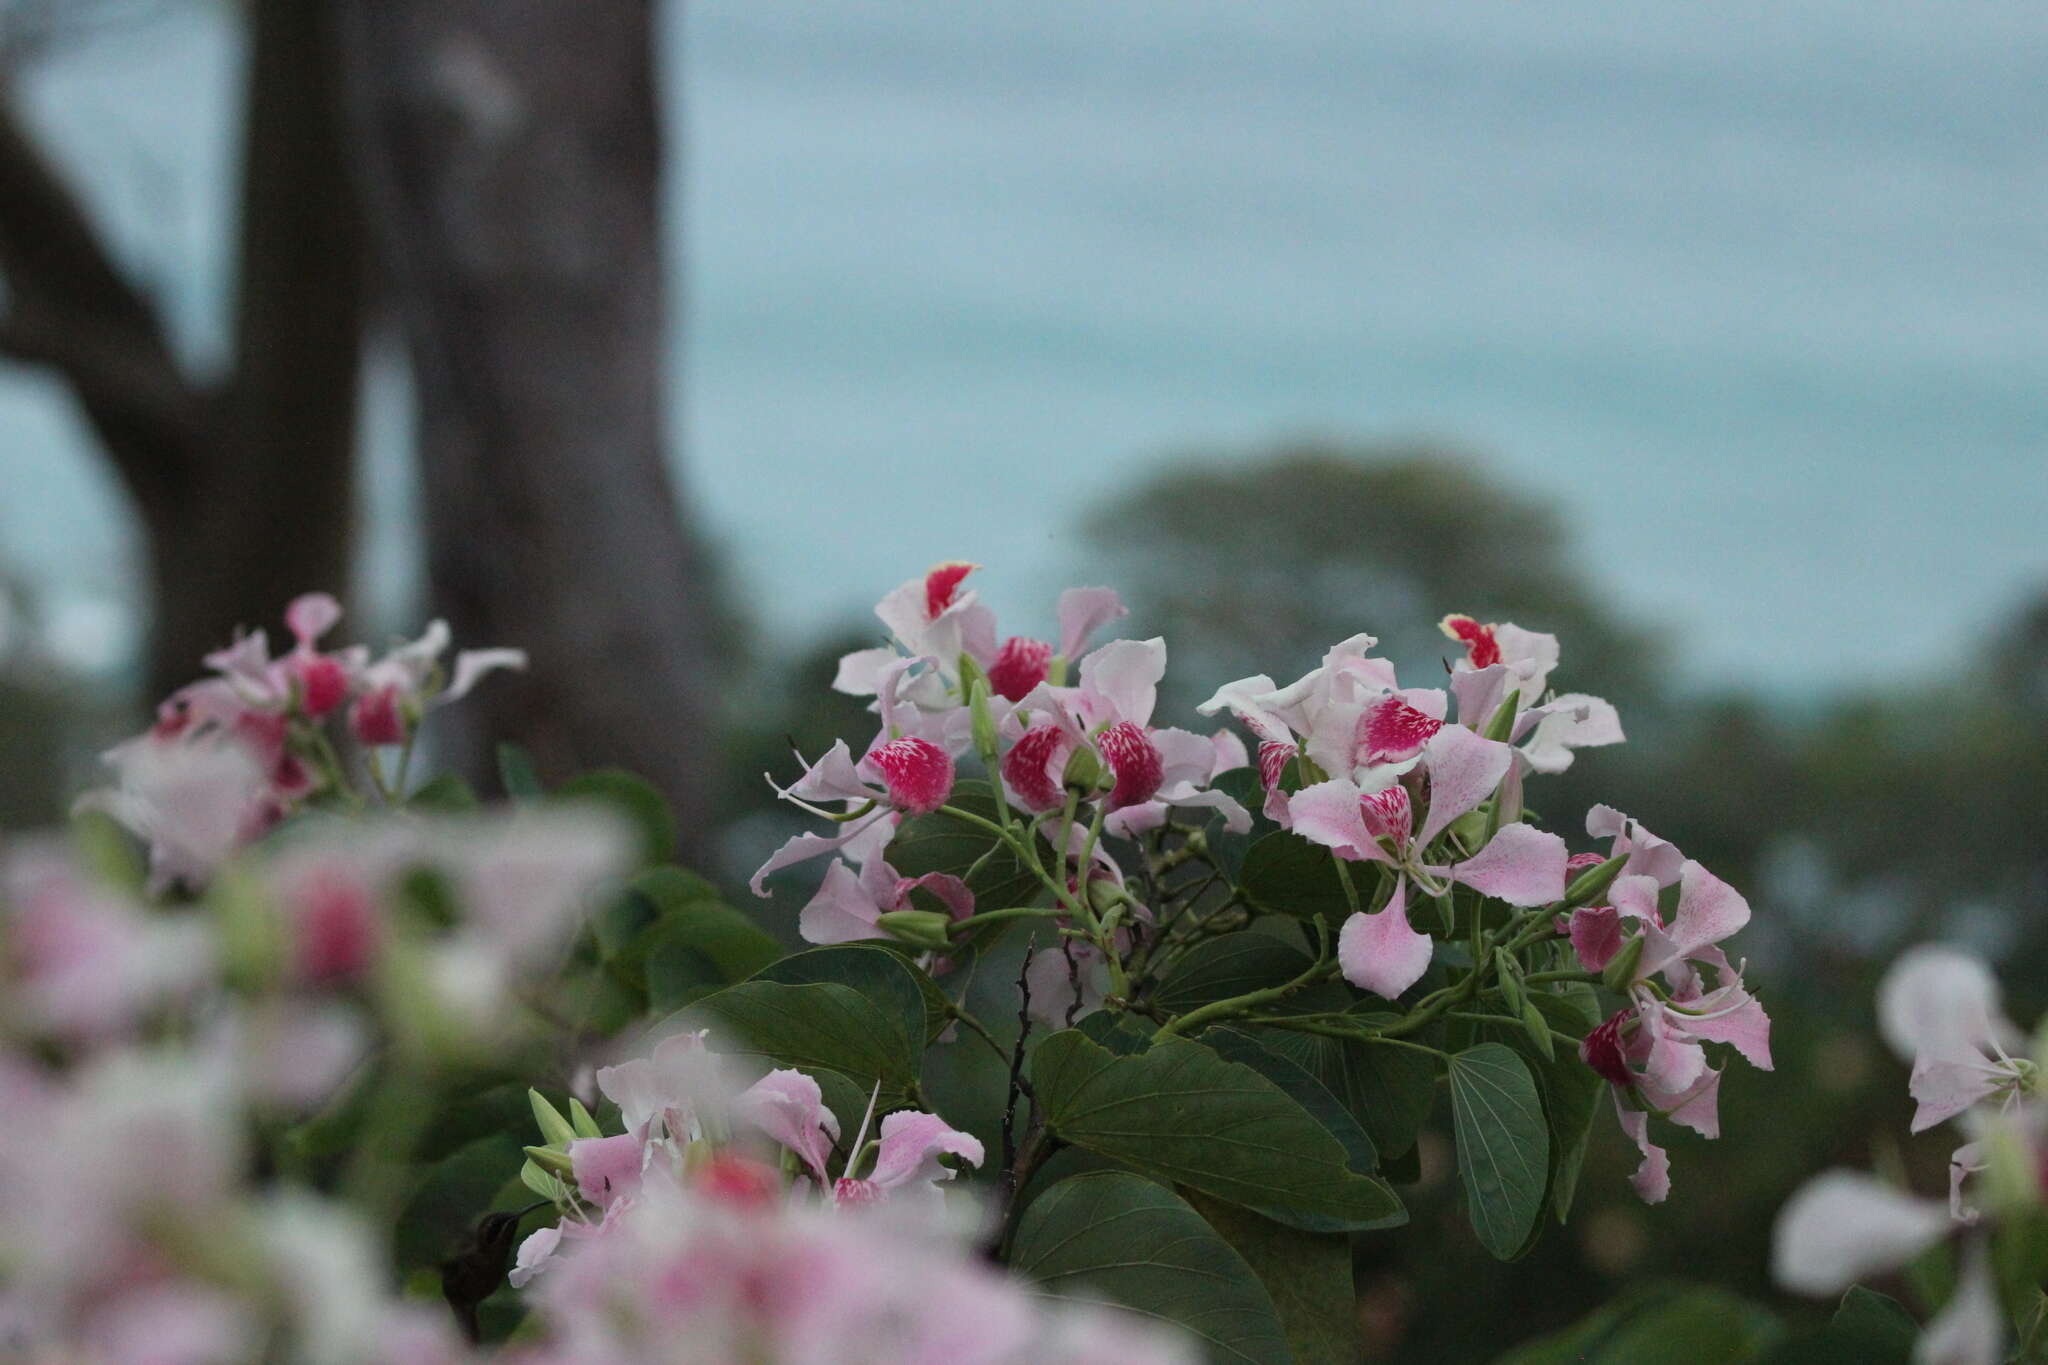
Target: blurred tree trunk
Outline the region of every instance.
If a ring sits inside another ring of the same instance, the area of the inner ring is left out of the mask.
[[[667,469],[662,377],[668,361],[660,223],[664,153],[654,75],[654,0],[348,0],[348,60],[370,218],[403,311],[416,387],[432,600],[464,644],[519,644],[532,654],[532,672],[480,691],[455,760],[472,770],[484,766],[488,739],[515,736],[553,776],[597,763],[626,763],[656,782],[675,803],[687,846],[703,827],[710,757],[705,716],[711,596],[704,558]]]
[[[320,5],[267,0],[252,5],[232,371],[214,383],[181,369],[153,302],[122,270],[71,187],[26,132],[0,73],[0,273],[7,285],[7,307],[0,319],[0,356],[49,368],[68,384],[136,507],[145,532],[153,591],[147,686],[158,697],[197,674],[201,655],[223,643],[234,625],[270,622],[290,595],[315,588],[346,589],[350,545],[363,253],[344,151],[332,11]]]

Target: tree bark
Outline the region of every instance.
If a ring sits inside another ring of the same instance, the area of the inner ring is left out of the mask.
[[[67,381],[138,510],[151,568],[151,631],[146,672],[150,695],[160,697],[197,674],[202,654],[223,644],[235,626],[269,623],[291,595],[316,588],[346,592],[353,524],[353,479],[364,251],[344,150],[333,11],[297,0],[262,0],[252,6],[233,370],[217,386],[194,379],[180,367],[152,302],[122,271],[67,183],[26,133],[0,87],[0,267],[10,294],[0,329],[0,354],[51,368]]]
[[[491,738],[517,737],[550,776],[605,762],[628,765],[657,783],[676,806],[687,845],[703,830],[709,761],[706,718],[709,593],[702,553],[668,471],[662,381],[668,358],[660,222],[664,153],[654,75],[653,0],[349,0],[349,70],[370,213],[402,306],[414,369],[431,597],[463,643],[525,646],[532,672],[479,692],[460,756],[478,768]]]

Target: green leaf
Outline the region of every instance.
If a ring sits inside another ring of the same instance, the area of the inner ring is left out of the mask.
[[[1383,1185],[1349,1170],[1345,1148],[1288,1094],[1248,1066],[1226,1061],[1202,1043],[1174,1038],[1137,1055],[1120,1058],[1071,1028],[1045,1038],[1029,1058],[1033,1083],[1049,1124],[1061,1139],[1169,1180],[1248,1207],[1280,1207],[1348,1219],[1373,1220],[1397,1216],[1401,1205]]]
[[[510,1134],[494,1134],[470,1143],[425,1170],[399,1216],[393,1232],[393,1255],[399,1271],[435,1264],[457,1251],[473,1233],[479,1216],[488,1211],[508,1181],[517,1178],[524,1160],[520,1139]]]
[[[714,1038],[729,1050],[765,1058],[774,1065],[842,1072],[864,1095],[881,1083],[884,1109],[906,1103],[916,1084],[920,1051],[904,1033],[898,1015],[847,986],[829,983],[790,984],[751,979],[718,992],[692,1005],[684,1014],[713,1028]]]
[[[1260,910],[1308,918],[1322,917],[1339,923],[1351,909],[1331,851],[1285,831],[1274,831],[1256,840],[1246,852],[1238,877],[1241,893]]]
[[[1608,1085],[1580,1060],[1575,1049],[1563,1049],[1547,1055],[1536,1049],[1527,1031],[1484,1024],[1476,1029],[1473,1037],[1507,1044],[1521,1055],[1537,1085],[1549,1136],[1549,1203],[1559,1224],[1568,1219],[1591,1133]],[[1549,1028],[1572,1034],[1583,1034],[1588,1026],[1577,1001],[1539,992],[1529,999]]]
[[[1508,1046],[1488,1041],[1451,1056],[1449,1080],[1459,1170],[1465,1190],[1470,1221],[1482,1245],[1499,1259],[1510,1259],[1525,1245],[1541,1207],[1548,1177],[1548,1131],[1535,1083],[1521,1058]]]
[[[1283,1226],[1268,1218],[1196,1195],[1189,1202],[1253,1269],[1274,1303],[1288,1345],[1296,1362],[1353,1362],[1360,1354],[1357,1305],[1349,1238],[1339,1235],[1318,1235]]]
[[[676,845],[676,824],[666,801],[649,782],[623,769],[605,768],[581,775],[557,788],[551,799],[593,801],[613,807],[637,831],[640,845],[639,863],[646,866],[673,861]]]
[[[1042,882],[992,833],[943,811],[906,819],[883,855],[902,877],[913,878],[936,872],[964,878],[976,897],[976,904],[984,909],[1036,905],[1047,893]],[[973,779],[957,782],[947,804],[991,820],[996,820],[995,802],[987,782]],[[973,876],[968,874],[985,855],[990,855]]]
[[[891,1013],[906,1036],[916,1039],[921,1046],[934,1040],[949,1024],[948,998],[924,971],[899,953],[879,947],[850,944],[816,948],[781,958],[758,971],[756,979],[788,983],[829,982],[851,987]]]
[[[1174,967],[1155,992],[1155,1002],[1170,1014],[1177,1015],[1210,1003],[1286,982],[1310,967],[1311,959],[1302,949],[1268,933],[1245,930],[1208,939],[1194,947]]]
[[[1139,1176],[1118,1172],[1100,1172],[1069,1177],[1045,1192],[1023,1212],[1009,1251],[1010,1268],[1056,1295],[1080,1298],[1105,1297],[1144,1314],[1179,1325],[1200,1341],[1208,1359],[1218,1365],[1290,1365],[1291,1357],[1271,1298],[1250,1265],[1185,1202],[1169,1190]]]
[[[497,752],[498,769],[501,783],[507,796],[516,800],[539,798],[544,794],[544,789],[530,754],[520,746],[507,742],[499,744]]]
[[[1382,1164],[1410,1151],[1435,1102],[1437,1063],[1427,1054],[1394,1045],[1351,1042],[1278,1028],[1259,1027],[1248,1030],[1270,1049],[1299,1063],[1339,1097],[1373,1142]],[[1394,1015],[1381,1013],[1361,1016],[1365,1023],[1394,1019]]]
[[[1377,1166],[1377,1154],[1369,1137],[1348,1110],[1322,1082],[1293,1061],[1277,1053],[1246,1032],[1230,1028],[1213,1028],[1201,1034],[1199,1040],[1227,1060],[1250,1066],[1287,1093],[1345,1148],[1349,1168],[1355,1173],[1371,1177]],[[1309,1232],[1332,1233],[1385,1228],[1406,1223],[1406,1209],[1383,1218],[1368,1220],[1347,1219],[1283,1208],[1263,1208],[1257,1211],[1274,1221]],[[1385,1191],[1398,1207],[1398,1198],[1390,1188]]]
[[[673,1010],[711,990],[746,979],[775,963],[782,953],[781,945],[741,912],[715,902],[699,902],[665,911],[636,941],[620,961],[628,967],[638,957],[644,974],[650,1008],[658,1012]]]
[[[1638,1291],[1600,1309],[1569,1329],[1519,1348],[1496,1360],[1493,1365],[1749,1365],[1779,1337],[1782,1328],[1767,1311],[1722,1290],[1660,1284]],[[1822,1365],[1822,1357],[1798,1356],[1798,1365]]]

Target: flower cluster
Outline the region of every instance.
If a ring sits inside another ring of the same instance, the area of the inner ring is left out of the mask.
[[[1965,1140],[1951,1153],[1948,1200],[1924,1199],[1870,1175],[1837,1169],[1814,1178],[1787,1203],[1777,1225],[1773,1268],[1780,1283],[1798,1293],[1836,1295],[1861,1280],[1904,1268],[1946,1241],[1960,1242],[1960,1272],[1946,1304],[1921,1333],[1914,1359],[1924,1365],[1992,1365],[2006,1359],[2009,1319],[2038,1334],[2042,1235],[2048,1232],[2048,1110],[2039,1095],[2039,1036],[2030,1044],[2004,1013],[1997,981],[1980,960],[1953,948],[1929,945],[1912,948],[1896,962],[1879,988],[1879,1031],[1910,1070],[1909,1093],[1916,1103],[1912,1132],[1953,1124]],[[2001,1286],[1997,1266],[2008,1270],[2009,1285]]]
[[[1213,856],[1219,841],[1253,830],[1247,799],[1285,836],[1327,852],[1350,906],[1300,990],[1333,976],[1381,1001],[1404,1001],[1427,977],[1454,932],[1487,950],[1464,981],[1429,994],[1401,1033],[1497,993],[1550,1056],[1552,1025],[1524,985],[1529,976],[1608,987],[1622,1007],[1568,1035],[1584,1063],[1610,1084],[1622,1125],[1644,1154],[1635,1187],[1651,1203],[1668,1192],[1668,1159],[1648,1131],[1652,1114],[1715,1137],[1720,1070],[1706,1048],[1720,1043],[1768,1070],[1768,1019],[1719,945],[1749,919],[1748,904],[1732,888],[1618,811],[1596,806],[1584,827],[1606,850],[1579,852],[1525,815],[1524,783],[1571,766],[1577,750],[1623,740],[1616,708],[1598,697],[1549,689],[1561,652],[1554,636],[1458,614],[1443,618],[1442,632],[1460,648],[1445,689],[1403,687],[1369,634],[1335,644],[1317,668],[1284,687],[1265,674],[1224,684],[1198,712],[1233,717],[1252,742],[1154,724],[1167,653],[1163,640],[1114,640],[1083,653],[1092,634],[1127,614],[1110,589],[1071,589],[1058,602],[1059,643],[998,633],[993,615],[964,584],[976,565],[948,561],[892,591],[876,608],[891,641],[841,660],[835,687],[873,698],[877,727],[858,760],[842,740],[779,793],[835,827],[794,836],[757,871],[752,885],[805,858],[835,856],[799,923],[814,944],[888,938],[919,950],[934,973],[998,921],[1026,917],[1050,932],[1023,973],[1030,1013],[1043,1023],[1069,1022],[1104,1005],[1189,1028],[1158,1010],[1155,972],[1209,937],[1286,907],[1245,887],[1219,898],[1235,871]],[[1038,882],[1037,905],[979,905],[973,868],[898,868],[904,822],[936,815],[993,835]],[[953,800],[970,754],[982,763],[987,797]],[[1214,871],[1197,887],[1168,874],[1190,859]]]
[[[317,648],[336,611],[319,596],[299,599],[287,615],[299,648],[273,661],[258,635],[209,660],[217,674],[178,693],[153,729],[111,756],[123,785],[92,799],[73,839],[41,835],[0,844],[0,1311],[0,1355],[35,1365],[218,1365],[254,1359],[341,1365],[474,1365],[482,1299],[509,1281],[533,1320],[500,1358],[524,1362],[946,1362],[1190,1365],[1179,1337],[1104,1308],[1049,1305],[984,1260],[969,1202],[949,1206],[941,1186],[986,1160],[981,1141],[923,1110],[879,1105],[848,1135],[813,1076],[785,1066],[740,1089],[703,1031],[672,1031],[646,1053],[585,1074],[612,1134],[576,1099],[567,1118],[534,1092],[543,1138],[517,1176],[542,1203],[483,1212],[472,1246],[441,1265],[449,1308],[398,1294],[388,1261],[392,1184],[433,1107],[471,1097],[436,1093],[444,1078],[537,1061],[562,1045],[560,977],[591,946],[592,924],[634,871],[626,823],[586,797],[558,795],[493,811],[444,812],[407,801],[406,761],[421,715],[512,655],[463,655],[445,689],[432,666],[447,641],[439,628],[381,661]],[[364,753],[346,764],[328,728],[339,717]],[[371,757],[386,742],[402,751],[392,778]],[[520,1223],[546,1206],[556,1218],[518,1241]],[[149,847],[144,870],[120,824]]]
[[[83,804],[109,812],[150,842],[154,887],[200,886],[228,853],[320,796],[353,797],[365,781],[386,801],[403,792],[421,722],[430,709],[460,700],[490,671],[525,668],[524,652],[501,648],[461,651],[449,676],[441,661],[451,642],[446,624],[436,620],[417,640],[401,643],[377,659],[361,644],[323,652],[319,643],[341,619],[341,606],[327,593],[310,593],[293,600],[284,617],[295,646],[274,659],[264,631],[249,632],[205,660],[213,675],[185,686],[161,704],[153,727],[105,755],[118,780],[114,788],[88,796]],[[362,752],[357,766],[346,763],[332,736],[337,724]],[[387,782],[380,750],[397,748],[397,773]]]
[[[929,1113],[904,1108],[853,1134],[840,1161],[841,1128],[814,1078],[796,1069],[776,1069],[736,1091],[702,1030],[663,1037],[644,1055],[595,1072],[596,1087],[618,1110],[625,1132],[606,1137],[581,1101],[570,1099],[568,1118],[535,1092],[532,1101],[547,1145],[532,1147],[524,1178],[560,1215],[521,1242],[510,1282],[526,1289],[550,1340],[537,1360],[721,1365],[734,1359],[797,1362],[1088,1362],[1181,1365],[1191,1359],[1176,1338],[1104,1311],[1046,1305],[974,1258],[965,1223],[941,1196],[956,1166],[979,1167],[985,1158],[980,1142]]]

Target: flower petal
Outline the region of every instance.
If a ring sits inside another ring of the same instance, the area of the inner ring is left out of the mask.
[[[1834,1295],[1867,1276],[1896,1269],[1942,1238],[1952,1225],[1944,1205],[1904,1194],[1865,1174],[1835,1169],[1816,1177],[1794,1194],[1780,1213],[1774,1236],[1773,1273],[1779,1284],[1794,1292],[1816,1296]]]
[[[1388,904],[1379,912],[1352,914],[1345,922],[1339,937],[1338,960],[1344,978],[1355,986],[1393,1001],[1419,980],[1429,966],[1434,948],[1431,938],[1412,929],[1405,911],[1406,879],[1401,880]]]
[[[1560,900],[1564,896],[1567,850],[1560,836],[1518,822],[1502,826],[1479,853],[1450,869],[1453,879],[1514,906],[1532,907]]]

